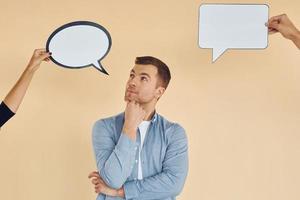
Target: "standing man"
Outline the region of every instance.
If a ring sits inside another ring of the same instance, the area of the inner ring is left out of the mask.
[[[157,113],[155,108],[158,101],[164,93],[168,85],[171,78],[170,72],[168,66],[157,58],[146,56],[136,58],[134,67],[131,69],[129,78],[127,82],[124,100],[127,102],[125,112],[112,117],[107,118],[97,121],[94,126],[92,136],[94,151],[99,172],[93,172],[88,175],[95,187],[95,192],[99,194],[97,199],[148,199],[173,200],[179,195],[183,188],[188,172],[188,146],[187,137],[184,130],[179,124],[170,122],[162,116]]]

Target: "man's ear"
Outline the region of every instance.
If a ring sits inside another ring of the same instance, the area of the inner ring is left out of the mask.
[[[155,97],[158,99],[164,94],[165,90],[165,88],[160,86],[156,89],[156,92]]]

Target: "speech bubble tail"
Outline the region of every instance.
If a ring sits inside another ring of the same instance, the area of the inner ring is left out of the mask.
[[[103,73],[107,75],[110,75],[108,73],[103,67],[100,62],[100,61],[93,63],[92,65],[98,70]]]
[[[226,50],[226,48],[214,48],[213,51],[213,64]]]

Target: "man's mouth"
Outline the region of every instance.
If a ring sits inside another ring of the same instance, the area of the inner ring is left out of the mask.
[[[130,93],[137,94],[137,92],[131,90],[127,90],[127,93]]]

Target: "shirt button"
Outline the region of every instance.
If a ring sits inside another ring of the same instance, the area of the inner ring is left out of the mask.
[[[135,160],[136,164],[138,161],[139,160]]]

